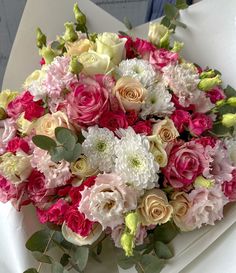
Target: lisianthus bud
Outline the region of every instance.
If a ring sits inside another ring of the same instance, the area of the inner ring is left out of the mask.
[[[138,213],[136,212],[131,212],[127,214],[125,218],[125,224],[128,229],[129,229],[129,233],[135,236],[137,231],[138,226],[140,222]]]
[[[215,76],[215,71],[213,70],[207,70],[209,71],[204,71],[200,74],[200,78],[202,79],[207,78],[211,78]]]
[[[214,180],[204,178],[203,176],[198,176],[195,181],[194,183],[194,187],[197,188],[202,187],[200,188],[205,188],[209,189],[213,187],[214,185]]]
[[[44,46],[41,51],[41,54],[44,59],[46,63],[46,64],[50,64],[56,56],[55,52],[50,48],[52,47],[46,47]]]
[[[228,127],[232,127],[236,125],[236,114],[230,113],[226,113],[228,114],[224,114],[222,118],[222,123],[224,126],[230,128]]]
[[[45,45],[46,47],[46,35],[42,33],[41,29],[39,28],[37,28],[36,33],[37,41],[36,43],[38,48],[42,49]]]
[[[181,51],[182,47],[183,49],[184,43],[183,42],[175,41],[174,42],[174,43],[173,47],[171,51],[173,52],[177,52]]]
[[[71,22],[66,22],[64,25],[66,30],[65,31],[65,32],[63,37],[65,41],[72,42],[76,41],[78,38],[78,36],[75,30],[74,29],[73,23]]]
[[[127,232],[124,232],[121,237],[120,242],[122,247],[125,252],[126,256],[133,256],[134,240],[134,235],[131,234]]]
[[[224,99],[216,101],[216,106],[221,107],[225,104],[226,101]]]
[[[78,4],[79,3],[75,3],[73,9],[74,15],[78,24],[82,25],[86,25],[86,17],[84,13],[79,9]]]
[[[218,85],[222,82],[220,78],[220,75],[219,74],[214,77],[210,78],[205,78],[201,79],[201,80],[198,85],[198,87],[200,90],[207,91],[211,90],[213,88]]]
[[[169,45],[169,41],[170,33],[169,29],[163,25],[159,23],[158,23],[153,22],[149,24],[149,28],[148,37],[151,43],[155,44],[157,46],[162,47],[166,47]]]
[[[70,62],[69,69],[70,72],[77,75],[82,71],[83,67],[83,65],[79,62],[77,57],[75,56],[73,56]]]
[[[236,107],[236,97],[232,97],[227,100],[227,104],[229,104],[231,106]]]

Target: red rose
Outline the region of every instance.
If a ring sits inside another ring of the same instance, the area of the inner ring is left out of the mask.
[[[110,129],[108,130],[114,131],[117,129],[121,128],[125,128],[124,129],[128,127],[128,123],[125,116],[124,112],[120,111],[121,112],[115,112],[107,111],[109,112],[105,112],[100,118],[98,123],[100,127],[104,127]]]
[[[190,119],[190,115],[189,112],[182,110],[175,110],[171,116],[172,121],[173,121],[175,126],[179,132],[180,133],[182,133],[184,131],[185,127],[187,127]]]
[[[208,116],[202,113],[194,113],[191,118],[189,122],[189,128],[190,132],[194,135],[199,136],[204,132],[207,130],[211,129],[213,124],[212,119]]]
[[[140,121],[138,122],[134,125],[132,127],[137,134],[150,135],[152,134],[152,126],[151,121],[147,120],[145,121]]]
[[[25,152],[26,153],[28,153],[30,149],[29,145],[28,144],[24,139],[17,137],[14,138],[8,142],[7,149],[8,152],[15,153],[19,150],[21,150]]]
[[[126,114],[126,118],[129,126],[132,126],[137,120],[138,119],[138,115],[136,111],[134,110],[129,110],[131,111],[127,111]]]

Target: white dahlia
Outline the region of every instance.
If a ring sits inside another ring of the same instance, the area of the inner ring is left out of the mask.
[[[135,58],[133,59],[125,60],[120,63],[119,68],[119,73],[123,76],[128,76],[136,79],[142,83],[144,87],[147,87],[153,84],[156,80],[157,75],[152,66],[148,61]]]
[[[113,168],[114,164],[114,148],[117,143],[118,139],[114,136],[113,132],[109,130],[106,128],[100,128],[97,126],[93,126],[95,127],[90,127],[88,128],[88,132],[83,131],[83,133],[86,139],[84,141],[82,145],[82,149],[85,156],[87,157],[88,161],[92,168],[97,169],[97,168],[101,171],[108,172]]]
[[[175,108],[174,109],[174,104],[171,100],[172,96],[165,87],[164,83],[160,82],[148,87],[147,90],[147,96],[145,100],[145,102],[142,107],[141,116],[142,118],[146,118],[146,116],[150,115],[154,115],[163,116],[172,114]]]
[[[122,136],[121,140],[117,144],[115,147],[115,155],[116,155],[114,171],[122,177],[124,181],[132,185],[139,190],[144,189],[150,189],[156,186],[158,179],[157,173],[159,169],[159,165],[155,162],[154,157],[149,151],[149,143],[147,138],[139,135],[134,132],[132,128],[129,127],[127,130],[120,129],[118,133]]]

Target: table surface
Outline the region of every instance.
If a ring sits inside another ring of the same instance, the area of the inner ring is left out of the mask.
[[[222,71],[223,80],[233,86],[236,86],[236,79],[235,75],[236,67],[236,26],[235,22],[236,10],[236,0],[230,0],[226,1],[222,0],[204,0],[193,6],[181,14],[181,20],[187,24],[188,28],[184,30],[179,29],[176,34],[177,38],[185,42],[185,48],[182,53],[186,58],[203,66],[208,65]],[[22,83],[29,73],[38,67],[39,59],[35,45],[35,34],[34,29],[39,25],[51,40],[59,33],[63,31],[63,23],[69,20],[73,20],[72,7],[75,1],[71,0],[32,0],[27,3],[12,50],[4,78],[3,84],[3,88],[19,89]],[[232,257],[232,253],[236,253],[236,244],[233,243],[236,238],[236,224],[229,229],[196,259],[185,268],[181,273],[198,273],[204,270],[210,273],[236,273],[236,262]],[[98,32],[123,30],[123,24],[91,3],[87,0],[80,0],[80,6],[89,16],[89,28]],[[13,238],[20,241],[23,246],[23,239],[17,235],[20,230],[16,224],[23,221],[21,217],[11,210],[8,206],[0,205],[0,230],[1,234],[5,235],[10,249],[14,250],[14,242]],[[0,273],[17,273],[8,269],[6,261],[11,259],[7,256],[11,251],[0,252],[6,255],[0,258]],[[137,36],[144,36],[148,27],[146,24],[135,29],[134,31]],[[28,257],[24,256],[24,261],[19,261],[19,257],[14,257],[15,263],[22,267]],[[12,229],[6,232],[5,224],[12,224]],[[4,239],[0,244],[0,249],[5,249]],[[111,273],[111,267],[107,272]],[[31,222],[31,227],[35,224]],[[94,273],[90,271],[87,273]]]

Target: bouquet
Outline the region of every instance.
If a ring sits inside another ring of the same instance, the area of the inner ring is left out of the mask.
[[[37,44],[41,57],[41,69],[35,71],[25,80],[22,92],[5,90],[0,93],[0,120],[1,128],[0,151],[0,202],[10,201],[17,210],[27,205],[33,206],[40,222],[46,227],[32,235],[25,245],[39,262],[39,268],[29,268],[25,273],[40,273],[42,263],[51,264],[52,272],[84,271],[89,255],[98,261],[104,240],[112,241],[118,254],[118,264],[125,269],[135,266],[136,270],[143,273],[158,273],[174,254],[169,242],[180,232],[188,232],[206,225],[213,225],[223,218],[223,209],[227,203],[236,201],[236,141],[235,137],[236,119],[236,91],[230,86],[223,88],[220,72],[188,62],[180,54],[183,43],[171,40],[171,34],[175,27],[168,14],[161,23],[151,23],[147,40],[143,40],[126,33],[88,33],[85,16],[76,3],[74,9],[76,23],[66,22],[64,34],[49,42],[41,30],[37,29]],[[61,255],[59,260],[51,255],[51,248],[57,248]]]

